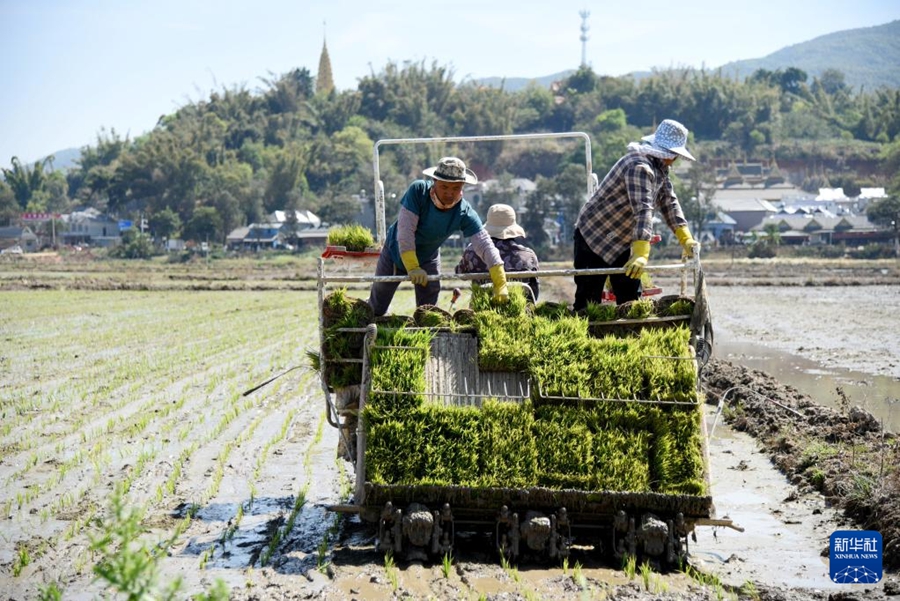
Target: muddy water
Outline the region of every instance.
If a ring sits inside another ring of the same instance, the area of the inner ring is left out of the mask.
[[[717,339],[714,356],[750,368],[762,371],[808,395],[820,404],[833,408],[839,408],[842,401],[839,389],[846,395],[851,405],[858,405],[871,413],[882,422],[887,431],[900,432],[900,379],[863,373],[854,370],[825,367],[819,363],[787,352],[748,342]]]
[[[719,424],[709,442],[711,485],[717,517],[730,519],[745,532],[724,528],[697,527],[697,541],[689,548],[692,561],[702,570],[714,573],[729,585],[740,586],[749,580],[778,588],[847,589],[830,582],[826,552],[831,532],[840,528],[840,516],[818,495],[798,496],[796,490],[759,449],[752,437]],[[706,421],[711,425],[714,409],[710,407]]]
[[[763,371],[809,395],[820,404],[837,408],[841,400],[836,388],[841,387],[852,405],[859,405],[884,421],[885,429],[900,433],[900,286],[821,286],[819,287],[713,286],[708,288],[715,332],[715,356],[737,364]]]

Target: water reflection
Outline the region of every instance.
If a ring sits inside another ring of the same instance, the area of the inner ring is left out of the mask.
[[[849,370],[827,369],[820,364],[802,357],[756,344],[730,341],[717,338],[714,353],[716,357],[746,367],[766,372],[784,384],[793,386],[801,392],[808,395],[820,404],[837,409],[840,404],[839,387],[847,395],[851,404],[860,406],[884,423],[885,429],[891,432],[900,432],[900,380],[889,377],[872,375]]]

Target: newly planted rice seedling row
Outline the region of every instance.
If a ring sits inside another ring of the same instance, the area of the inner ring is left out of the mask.
[[[260,565],[265,566],[282,541],[286,534],[292,531],[298,514],[306,502],[306,496],[310,483],[311,473],[310,469],[312,451],[320,443],[326,415],[322,414],[319,420],[315,436],[307,448],[303,462],[305,474],[305,480],[296,495],[290,512],[283,526],[275,531],[266,548],[260,556]]]
[[[178,545],[205,506],[215,506],[224,482],[259,474],[256,457],[269,456],[284,444],[288,426],[297,414],[297,401],[307,403],[316,387],[312,372],[301,369],[244,398],[242,392],[290,367],[304,364],[304,349],[315,344],[316,330],[302,325],[316,323],[314,294],[280,292],[252,293],[90,293],[29,292],[0,294],[0,301],[20,318],[4,321],[4,331],[18,349],[0,378],[5,393],[0,401],[3,426],[0,430],[0,483],[0,507],[11,528],[6,543],[36,549],[27,542],[39,531],[56,558],[71,552],[73,561],[56,561],[32,555],[16,584],[22,596],[34,596],[26,577],[33,570],[40,570],[44,577],[71,584],[89,576],[90,564],[77,549],[82,546],[95,518],[107,512],[107,493],[115,484],[128,504],[144,507],[153,532]],[[170,514],[183,504],[183,518],[172,521]]]

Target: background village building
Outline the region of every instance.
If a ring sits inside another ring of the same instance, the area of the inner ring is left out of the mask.
[[[0,252],[17,247],[24,252],[34,252],[39,250],[39,237],[27,226],[8,226],[4,227],[0,227]]]
[[[737,232],[748,232],[763,222],[768,216],[776,214],[779,210],[772,202],[754,197],[748,198],[720,198],[718,191],[713,202],[719,209],[733,221],[733,230]]]
[[[60,237],[65,245],[88,245],[98,247],[108,247],[118,245],[121,241],[120,221],[103,214],[92,207],[81,211],[76,211],[68,215],[61,216],[66,229]]]
[[[327,229],[321,227],[322,221],[317,215],[307,210],[295,210],[292,215],[287,211],[277,210],[267,216],[265,222],[252,224],[234,229],[226,237],[226,247],[230,250],[253,250],[287,248],[293,248],[293,243],[324,243],[327,237]]]
[[[782,244],[793,244],[824,245],[843,244],[849,246],[860,246],[874,242],[888,242],[894,237],[892,232],[878,228],[862,215],[851,215],[835,216],[823,211],[818,214],[799,211],[792,214],[780,214],[769,216],[760,224],[752,228],[752,232],[763,234],[767,227],[773,224],[777,227]]]

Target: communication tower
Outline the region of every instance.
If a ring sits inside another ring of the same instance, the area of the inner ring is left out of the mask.
[[[587,24],[587,20],[591,13],[587,10],[583,10],[579,13],[582,19],[580,39],[582,43],[581,67],[587,67],[586,54],[586,43],[589,38],[588,33],[589,29],[589,25]]]

